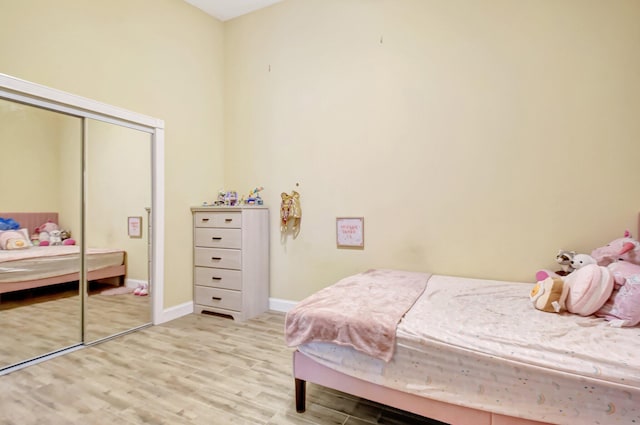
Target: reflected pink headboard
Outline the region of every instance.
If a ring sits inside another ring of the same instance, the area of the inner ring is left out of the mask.
[[[22,228],[27,228],[30,236],[33,233],[35,228],[50,220],[58,224],[58,212],[0,212],[0,217],[7,219],[7,218],[11,218],[18,222]]]

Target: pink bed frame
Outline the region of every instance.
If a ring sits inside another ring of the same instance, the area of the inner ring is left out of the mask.
[[[0,284],[0,294],[21,290],[30,289],[48,286],[80,280],[80,272],[44,278],[17,282],[3,283]],[[49,220],[58,224],[58,213],[52,212],[38,212],[6,213],[0,212],[0,217],[7,218],[12,218],[18,222],[22,228],[26,228],[31,235],[37,227]],[[95,280],[113,278],[118,278],[118,285],[124,284],[123,280],[126,273],[126,264],[122,264],[115,266],[111,266],[92,271],[87,271],[87,280],[91,281]]]

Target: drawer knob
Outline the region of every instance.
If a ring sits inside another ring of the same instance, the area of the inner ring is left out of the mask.
[[[222,237],[213,237],[210,239],[218,241],[222,240]]]
[[[223,279],[220,277],[215,277],[215,276],[210,279],[215,280],[219,281]]]
[[[233,221],[233,219],[229,218],[225,219],[226,220],[224,221],[228,223]]]
[[[208,222],[209,220],[209,218],[202,218],[203,223],[204,222]]]
[[[216,301],[220,301],[223,299],[220,297],[216,297],[214,296],[213,295],[212,300]]]
[[[211,257],[211,261],[212,260],[218,261],[223,259],[220,257]]]

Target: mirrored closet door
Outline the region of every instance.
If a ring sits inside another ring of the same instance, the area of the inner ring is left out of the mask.
[[[81,235],[81,219],[82,124],[81,118],[0,98],[0,181],[3,185],[0,200],[0,262],[0,367],[18,363],[81,344],[82,309],[80,285],[80,245],[49,246],[50,235],[56,236],[54,229],[69,231],[78,242]]]
[[[148,225],[150,217],[147,210],[151,204],[151,137],[148,133],[96,120],[87,119],[87,143],[85,153],[86,194],[85,213],[85,241],[87,248],[87,258],[92,258],[96,250],[114,251],[112,256],[117,258],[120,253],[124,256],[123,261],[126,265],[126,281],[122,282],[123,276],[88,281],[85,315],[86,321],[85,338],[89,343],[151,323],[151,304],[149,295],[153,288],[149,287],[149,238]]]
[[[144,327],[154,322],[155,305],[161,306],[162,267],[155,263],[155,258],[161,258],[163,245],[162,174],[158,172],[163,142],[163,122],[158,120],[0,74],[0,179],[3,187],[0,201],[0,374],[53,354],[58,354]]]

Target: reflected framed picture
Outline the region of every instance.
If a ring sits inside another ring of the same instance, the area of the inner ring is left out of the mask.
[[[336,232],[337,248],[347,248],[364,249],[364,217],[338,217],[336,220]]]
[[[129,216],[128,219],[128,236],[131,238],[142,238],[142,216]]]

